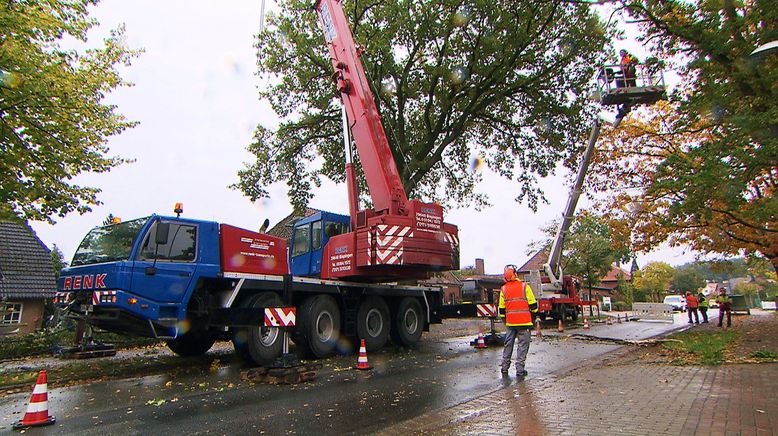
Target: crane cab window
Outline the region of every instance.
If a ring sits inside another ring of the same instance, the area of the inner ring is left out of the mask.
[[[304,227],[297,227],[294,232],[294,237],[292,247],[292,256],[295,256],[306,253],[309,251],[310,234],[309,229],[309,225]]]
[[[312,231],[311,232],[311,249],[314,250],[320,249],[322,245],[322,221],[319,220],[312,223],[311,226]]]
[[[344,223],[334,222],[327,222],[325,228],[325,232],[328,238],[345,233],[349,232],[349,225]]]
[[[195,260],[196,246],[196,226],[173,223],[169,223],[169,231],[167,243],[157,245],[155,239],[156,229],[159,222],[158,220],[151,227],[147,233],[140,251],[139,260],[149,260],[183,262],[191,262]]]

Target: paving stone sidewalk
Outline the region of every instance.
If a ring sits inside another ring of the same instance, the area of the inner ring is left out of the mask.
[[[638,350],[620,352],[566,373],[534,378],[519,382],[514,378],[507,379],[505,387],[492,393],[443,411],[429,413],[384,430],[379,434],[480,435],[727,435],[778,435],[778,364],[743,364],[715,367],[675,366],[642,362],[638,359],[623,357]]]

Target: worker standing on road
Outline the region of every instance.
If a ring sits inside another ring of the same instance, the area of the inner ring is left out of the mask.
[[[504,284],[501,289],[498,308],[506,326],[506,333],[501,364],[501,372],[504,377],[508,374],[515,341],[518,337],[516,361],[516,372],[519,377],[526,376],[525,363],[529,349],[531,334],[531,330],[533,326],[533,316],[537,311],[538,304],[530,286],[519,280],[516,274],[517,269],[515,265],[507,265],[504,269]]]
[[[699,305],[699,310],[701,315],[703,319],[702,323],[708,323],[708,317],[707,312],[709,305],[708,301],[706,297],[702,291],[700,291],[697,297]]]
[[[693,323],[692,316],[694,314],[694,323],[699,325],[699,318],[698,309],[699,303],[696,297],[690,292],[686,292],[686,302],[689,320],[688,323]]]
[[[719,306],[719,316],[718,327],[722,327],[723,319],[726,312],[727,318],[727,327],[731,327],[731,308],[732,300],[726,294],[726,289],[721,289],[719,295],[716,300]]]

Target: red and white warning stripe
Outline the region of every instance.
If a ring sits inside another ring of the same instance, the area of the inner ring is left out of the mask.
[[[495,317],[497,314],[497,310],[496,305],[492,304],[477,304],[477,316],[484,317]]]
[[[117,299],[116,294],[117,296],[117,291],[113,290],[114,291],[94,291],[92,297],[92,304],[96,305],[108,303],[116,303]]]
[[[410,226],[400,226],[378,225],[376,235],[376,264],[386,264],[391,265],[402,264],[403,249],[401,244],[406,236],[411,238],[414,236]]]
[[[288,327],[295,326],[296,318],[296,307],[278,307],[276,308],[265,308],[264,325],[270,327]]]
[[[448,232],[445,232],[445,239],[448,241],[452,248],[457,247],[459,244],[458,236]]]

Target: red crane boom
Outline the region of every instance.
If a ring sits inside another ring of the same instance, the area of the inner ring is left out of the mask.
[[[321,278],[342,278],[376,281],[427,277],[431,271],[459,269],[458,230],[456,226],[443,222],[442,207],[407,197],[360,59],[361,51],[355,44],[343,10],[340,0],[317,0],[314,7],[318,13],[334,69],[334,78],[342,101],[375,209],[356,211],[356,207],[351,207],[352,231],[332,238],[324,249]],[[357,205],[357,195],[351,164],[347,163],[346,167],[351,205]]]

